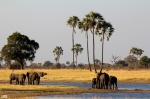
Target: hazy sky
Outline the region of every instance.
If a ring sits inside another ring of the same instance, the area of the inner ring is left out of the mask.
[[[150,40],[150,0],[0,0],[0,50],[7,42],[7,37],[13,33],[17,31],[22,34],[26,35],[31,39],[33,39],[39,43],[40,47],[37,51],[36,56],[34,62],[41,62],[43,63],[48,60],[54,62],[54,56],[53,51],[56,46],[60,46],[63,48],[64,52],[60,59],[60,63],[66,63],[66,61],[72,61],[72,54],[71,50],[72,44],[72,40],[71,36],[72,34],[72,30],[66,23],[70,16],[77,16],[81,19],[85,17],[85,15],[91,11],[98,12],[104,17],[106,21],[111,22],[115,30],[109,42],[105,40],[104,51],[104,62],[110,63],[110,59],[112,58],[112,55],[120,56],[122,60],[129,55],[129,52],[132,47],[142,48],[144,51],[143,55],[150,57],[150,48],[149,44]],[[84,49],[82,54],[79,55],[78,59],[78,63],[87,63],[86,47],[86,43],[85,32],[81,33],[81,30],[76,29],[75,39],[75,43],[80,43]],[[101,60],[101,43],[99,37],[96,37],[95,41],[96,43],[96,58]],[[89,36],[90,58],[92,64],[92,35],[89,30]]]

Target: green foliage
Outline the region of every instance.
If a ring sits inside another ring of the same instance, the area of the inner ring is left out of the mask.
[[[76,58],[78,56],[79,52],[82,53],[83,49],[81,45],[82,44],[76,44],[73,46],[75,47],[70,50],[74,51]]]
[[[45,61],[43,65],[45,67],[49,67],[54,64],[49,61]]]
[[[10,62],[12,60],[14,60],[18,62],[23,66],[26,60],[33,61],[35,57],[36,50],[39,48],[39,44],[33,40],[31,40],[25,35],[23,35],[17,32],[14,33],[7,38],[7,44],[3,46],[5,47],[2,48],[2,57],[3,57],[5,61]],[[23,67],[22,68],[23,70]]]
[[[77,65],[77,59],[79,52],[82,53],[83,49],[81,45],[82,44],[75,44],[73,48],[71,49],[74,53],[76,57],[76,67]]]
[[[116,62],[116,65],[128,66],[128,65],[125,60],[120,60]]]
[[[67,22],[67,26],[68,25],[73,28],[75,28],[80,20],[79,19],[77,16],[73,16],[69,18]],[[74,30],[74,32],[75,32],[75,31]]]
[[[137,55],[137,58],[142,55],[144,51],[143,50],[139,48],[134,47],[130,50],[130,54]]]
[[[148,67],[148,66],[150,63],[150,58],[146,57],[148,56],[144,56],[142,57],[141,57],[139,61],[140,65],[147,67]]]
[[[53,51],[55,57],[56,55],[55,60],[55,61],[59,63],[60,55],[63,55],[63,51],[62,47],[56,46],[56,47]]]

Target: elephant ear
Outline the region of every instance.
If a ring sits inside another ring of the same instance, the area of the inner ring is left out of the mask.
[[[42,72],[42,78],[44,76],[44,72]]]

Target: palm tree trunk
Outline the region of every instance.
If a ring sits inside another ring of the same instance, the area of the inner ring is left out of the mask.
[[[95,72],[96,74],[97,72],[97,71],[95,67],[95,46],[94,33],[94,27],[93,29],[93,61]]]
[[[86,30],[87,38],[87,54],[89,67],[90,71],[92,71],[91,68],[90,62],[89,59],[89,53],[88,40],[88,34]]]
[[[103,64],[103,54],[104,50],[103,52],[104,48],[104,32],[102,35],[102,62],[100,72],[102,72]]]
[[[74,28],[73,26],[72,37],[72,42],[73,54],[73,69],[74,67]]]
[[[76,68],[77,66],[77,55],[76,57]]]

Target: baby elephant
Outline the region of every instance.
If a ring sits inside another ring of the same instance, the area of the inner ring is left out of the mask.
[[[114,88],[114,83],[115,85],[115,89],[118,89],[117,82],[117,77],[113,76],[110,76],[109,79],[109,86],[111,90],[112,88],[112,84],[113,86],[113,90]]]
[[[96,78],[93,78],[92,81],[92,88],[96,88]]]

